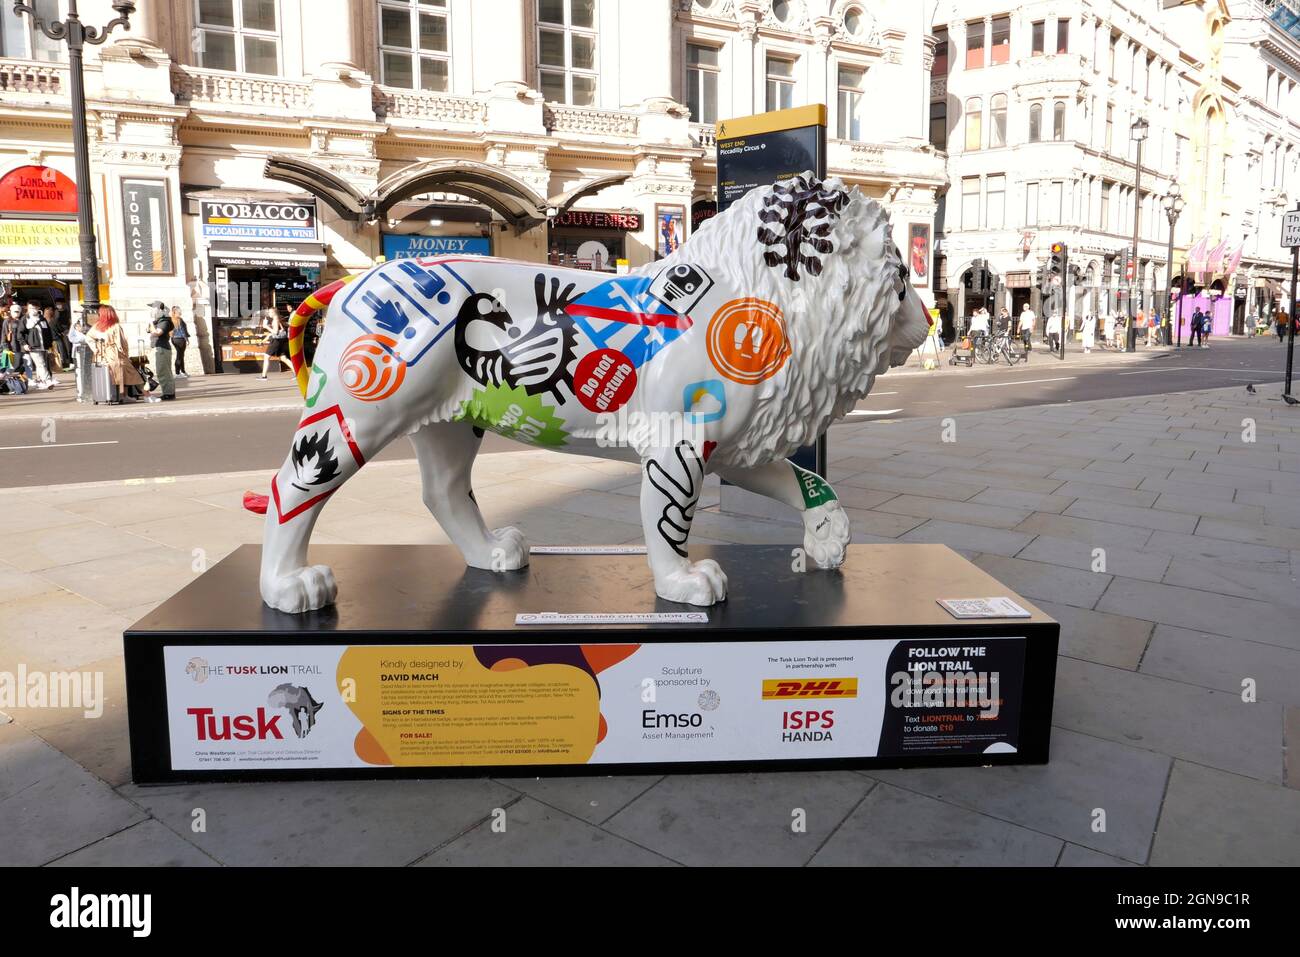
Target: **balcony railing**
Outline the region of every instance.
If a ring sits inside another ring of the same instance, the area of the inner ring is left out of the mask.
[[[61,98],[68,95],[66,65],[39,61],[5,59],[0,61],[0,94],[13,94],[49,98]]]
[[[374,91],[374,106],[377,118],[381,121],[392,120],[414,119],[466,125],[481,125],[486,119],[486,104],[478,99],[445,94],[377,86]]]
[[[691,138],[695,145],[702,148],[711,149],[716,148],[716,127],[712,124],[691,124],[690,129]]]
[[[188,67],[174,66],[172,72],[173,91],[181,105],[212,105],[222,107],[244,107],[256,109],[273,109],[296,112],[304,111],[310,104],[310,84],[273,77],[260,77]]]
[[[556,103],[546,103],[544,107],[544,124],[550,132],[609,137],[636,137],[638,130],[638,116],[628,112],[575,107]]]

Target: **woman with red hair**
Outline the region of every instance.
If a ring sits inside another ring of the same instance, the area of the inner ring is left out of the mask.
[[[143,386],[143,380],[130,360],[128,341],[116,311],[111,305],[100,305],[98,321],[86,335],[93,350],[95,364],[107,368],[118,392],[117,402],[122,402],[128,386]]]

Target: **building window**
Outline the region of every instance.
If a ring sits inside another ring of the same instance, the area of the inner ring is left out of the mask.
[[[1114,105],[1108,104],[1106,109],[1104,139],[1104,153],[1110,153],[1113,145],[1114,119]]]
[[[1057,24],[1056,53],[1061,54],[1068,54],[1069,46],[1070,21],[1067,19],[1058,19]]]
[[[982,143],[982,101],[979,97],[966,100],[965,133],[965,150],[970,151],[980,150]]]
[[[592,107],[597,99],[595,0],[537,0],[539,85],[545,101]]]
[[[864,70],[840,66],[838,70],[838,96],[837,135],[839,139],[861,140],[861,105]]]
[[[54,62],[64,58],[65,43],[47,38],[44,33],[36,28],[30,17],[14,13],[12,2],[6,2],[0,8],[0,56],[48,62]],[[28,0],[38,16],[48,24],[60,17],[59,0]]]
[[[198,65],[210,69],[261,75],[279,75],[279,41],[276,0],[197,0],[196,32]]]
[[[1003,64],[1009,62],[1010,54],[1010,42],[1011,28],[1009,15],[992,19],[991,46],[991,64]]]
[[[986,188],[987,198],[986,229],[1002,229],[1005,225],[1005,188],[1006,178],[1004,174],[990,174],[987,178],[987,184]]]
[[[967,177],[962,179],[962,229],[967,230],[979,230],[980,181],[979,177]]]
[[[1062,181],[1052,182],[1048,208],[1044,211],[1050,224],[1061,224],[1065,222],[1064,205],[1064,185]]]
[[[947,29],[936,29],[934,33],[935,39],[934,62],[932,72],[933,77],[947,77],[949,70],[949,35]]]
[[[946,101],[940,100],[931,102],[930,107],[929,141],[936,149],[946,151],[948,147],[947,142],[947,106]]]
[[[988,102],[988,145],[990,149],[1006,145],[1006,94],[995,94]]]
[[[1042,103],[1035,103],[1031,105],[1029,113],[1029,125],[1028,142],[1033,143],[1040,142],[1042,138]]]
[[[1062,100],[1055,103],[1053,110],[1053,140],[1062,142],[1065,138],[1065,122],[1066,104]]]
[[[1117,80],[1118,70],[1118,42],[1119,38],[1118,34],[1112,33],[1109,40],[1109,76],[1112,81]]]
[[[981,20],[967,23],[967,42],[965,66],[968,71],[984,67],[985,23]]]
[[[1031,24],[1031,55],[1036,56],[1042,55],[1045,51],[1044,45],[1045,27],[1045,21],[1038,21]]]
[[[794,60],[770,56],[766,60],[766,109],[770,111],[791,108],[793,104],[794,88]]]
[[[443,92],[449,90],[449,39],[446,0],[382,0],[379,10],[380,51],[383,83],[393,87]]]
[[[692,121],[698,123],[716,123],[718,115],[719,50],[714,47],[692,44],[687,44],[687,104],[690,110]]]
[[[1026,213],[1025,226],[1034,226],[1038,225],[1039,208],[1039,185],[1036,181],[1026,184]]]

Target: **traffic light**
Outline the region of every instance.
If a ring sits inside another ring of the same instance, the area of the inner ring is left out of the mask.
[[[1057,242],[1050,245],[1051,254],[1049,262],[1049,276],[1055,285],[1057,280],[1063,280],[1065,275],[1068,261],[1068,249],[1064,243]]]

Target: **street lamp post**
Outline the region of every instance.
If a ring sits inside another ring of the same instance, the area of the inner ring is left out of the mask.
[[[83,294],[83,313],[88,325],[95,321],[99,305],[99,274],[91,195],[88,140],[86,123],[83,51],[85,43],[102,44],[114,28],[120,26],[129,31],[129,17],[135,10],[134,0],[114,0],[111,7],[119,15],[102,28],[88,27],[81,22],[76,0],[67,0],[67,14],[62,21],[52,20],[47,23],[28,2],[13,2],[15,16],[27,15],[31,17],[36,28],[53,40],[66,42],[68,47],[74,154],[77,193],[79,237]]]
[[[1178,183],[1173,181],[1163,205],[1169,222],[1169,234],[1167,258],[1166,305],[1168,310],[1166,314],[1174,325],[1178,326],[1177,338],[1178,342],[1177,347],[1181,349],[1181,332],[1180,321],[1175,321],[1172,291],[1172,274],[1173,254],[1176,222],[1180,216],[1185,204],[1180,194]]]
[[[1126,340],[1126,352],[1136,352],[1136,291],[1139,273],[1139,246],[1141,207],[1141,177],[1143,146],[1149,130],[1149,123],[1144,117],[1138,117],[1130,128],[1131,138],[1137,145],[1135,173],[1134,228],[1131,266],[1133,275],[1128,281],[1129,317]]]

